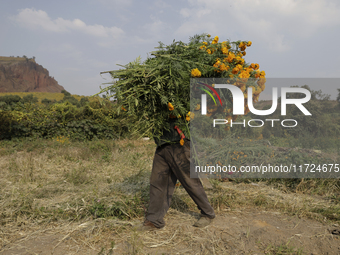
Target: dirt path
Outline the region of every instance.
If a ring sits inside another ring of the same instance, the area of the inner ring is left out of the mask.
[[[239,211],[228,211],[219,213],[211,225],[202,229],[197,229],[192,226],[198,216],[171,210],[166,218],[167,226],[162,230],[147,232],[140,232],[135,230],[138,222],[133,222],[134,226],[127,227],[123,232],[117,235],[110,231],[95,244],[83,241],[90,231],[84,231],[86,227],[82,230],[75,225],[74,231],[67,234],[48,230],[42,233],[34,233],[18,240],[5,247],[0,253],[4,255],[15,254],[103,254],[340,254],[340,241],[339,236],[333,235],[329,232],[336,226],[327,225],[311,220],[284,215],[278,212],[259,211],[252,208]],[[116,240],[113,248],[110,253],[110,244],[112,240]],[[91,224],[87,223],[90,228]]]
[[[217,216],[213,223],[205,228],[199,229],[192,226],[199,216],[198,211],[170,209],[165,219],[167,224],[165,228],[157,231],[141,232],[136,229],[143,220],[125,221],[110,219],[99,219],[73,223],[56,223],[52,226],[42,226],[30,232],[28,230],[16,234],[17,238],[4,246],[0,252],[1,255],[20,254],[123,254],[340,254],[340,236],[331,234],[332,229],[339,229],[339,225],[326,221],[322,222],[301,217],[306,212],[315,205],[326,207],[328,203],[317,197],[306,195],[283,192],[265,185],[257,184],[234,184],[229,182],[221,184],[220,192],[231,194],[230,198],[234,204],[230,207],[218,207]],[[177,203],[188,196],[182,188],[175,191]],[[273,209],[277,203],[283,204],[286,208],[280,211]],[[295,213],[286,214],[282,211],[291,211],[293,207]],[[251,206],[252,202],[248,200],[254,200],[259,206]],[[236,206],[241,200],[243,205]],[[260,206],[264,202],[267,206]]]

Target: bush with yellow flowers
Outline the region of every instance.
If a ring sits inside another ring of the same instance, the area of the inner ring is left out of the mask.
[[[253,86],[253,100],[257,101],[260,93],[265,89],[265,72],[259,70],[259,64],[245,62],[246,49],[252,45],[251,41],[241,41],[231,42],[227,40],[220,42],[218,36],[212,37],[206,34],[192,36],[187,44],[180,41],[167,45],[160,43],[144,63],[138,58],[119,69],[102,73],[110,73],[114,81],[105,88],[100,91],[100,93],[106,92],[111,96],[115,98],[119,106],[117,111],[125,110],[124,114],[136,116],[138,120],[135,124],[136,131],[158,138],[167,127],[169,119],[177,119],[178,125],[189,136],[188,124],[195,114],[190,112],[190,78],[229,78],[240,79],[234,85],[239,87],[246,94],[246,87]],[[248,84],[246,81],[250,78],[256,79],[256,83]],[[245,113],[250,112],[246,105]],[[224,109],[232,119],[231,113]],[[196,109],[200,108],[199,104]]]

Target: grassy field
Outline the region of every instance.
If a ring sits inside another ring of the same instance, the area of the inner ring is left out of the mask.
[[[54,100],[59,101],[63,99],[64,95],[63,93],[58,93],[40,92],[6,92],[4,93],[0,93],[0,96],[11,95],[17,95],[21,97],[22,98],[25,96],[32,94],[35,97],[37,97],[39,102],[41,102],[42,99],[48,99],[52,101]],[[75,97],[79,102],[81,98],[86,97],[84,96],[77,95],[73,95],[71,96]],[[91,101],[91,98],[90,99]]]
[[[129,140],[74,142],[65,137],[60,137],[53,140],[21,140],[0,142],[0,254],[20,254],[24,251],[33,254],[40,253],[34,245],[38,242],[46,242],[45,246],[40,246],[41,254],[83,254],[255,254],[308,254],[317,251],[321,254],[330,251],[338,241],[337,237],[325,232],[327,228],[339,226],[340,220],[340,192],[338,179],[293,179],[261,180],[247,179],[209,180],[214,188],[206,191],[217,214],[215,225],[202,229],[194,229],[192,225],[199,215],[198,209],[179,183],[174,194],[171,207],[166,217],[167,227],[162,231],[144,233],[137,231],[137,227],[143,220],[148,204],[149,179],[155,147],[153,141]],[[282,147],[269,146],[279,160]],[[277,236],[278,228],[283,229],[292,224],[291,228]],[[246,145],[255,141],[243,140]],[[329,240],[322,245],[320,240]],[[300,151],[301,155],[310,152]],[[241,140],[237,139],[236,143],[241,144]],[[339,155],[334,155],[339,161]],[[310,226],[317,226],[311,230]]]
[[[18,62],[22,62],[26,61],[26,58],[22,57],[8,57],[0,56],[0,64],[9,64]],[[33,59],[30,59],[30,61],[33,61]]]

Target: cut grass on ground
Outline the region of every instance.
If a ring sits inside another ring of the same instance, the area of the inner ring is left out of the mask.
[[[92,235],[82,240],[92,247],[96,246],[105,233],[115,233],[115,244],[124,240],[130,244],[130,254],[138,254],[144,247],[137,238],[139,234],[132,231],[131,227],[142,221],[148,205],[149,179],[155,147],[153,141],[129,140],[78,142],[50,140],[39,139],[34,141],[23,140],[11,141],[0,141],[0,185],[1,189],[0,198],[0,247],[6,247],[23,236],[27,237],[43,229],[63,228],[67,232],[67,226],[81,225],[86,229],[92,229]],[[286,179],[268,180],[237,179],[224,182],[212,179],[213,189],[206,191],[217,214],[252,208],[268,211],[277,211],[287,215],[292,215],[338,224],[340,220],[339,180],[331,179]],[[169,213],[174,212],[178,215],[189,212],[198,216],[199,210],[180,185],[175,192]],[[288,254],[293,248],[284,245],[274,246],[268,245],[262,248],[269,254]],[[213,245],[214,241],[207,239],[204,248],[208,254],[211,249],[224,249]],[[107,254],[116,246],[107,238],[107,244],[101,254]],[[190,238],[183,232],[170,232],[174,239],[181,233],[186,238]],[[296,254],[303,254],[295,248]]]

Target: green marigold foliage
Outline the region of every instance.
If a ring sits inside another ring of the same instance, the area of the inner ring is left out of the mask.
[[[138,120],[135,124],[135,131],[143,134],[158,137],[162,134],[163,130],[168,128],[168,119],[172,117],[178,119],[178,126],[187,129],[189,116],[187,117],[190,110],[190,78],[195,77],[203,77],[207,78],[211,77],[244,78],[264,78],[265,72],[260,73],[258,64],[247,64],[242,58],[245,54],[245,49],[251,45],[251,42],[243,42],[239,41],[235,42],[225,41],[218,44],[218,37],[210,38],[210,35],[202,34],[190,38],[189,44],[180,41],[167,45],[161,43],[146,61],[142,63],[140,57],[126,65],[122,65],[122,69],[101,73],[110,73],[114,81],[100,91],[100,93],[106,92],[110,96],[116,99],[119,107],[117,108],[120,112],[124,111],[130,116],[136,116]],[[262,88],[257,95],[264,89],[264,83]]]

